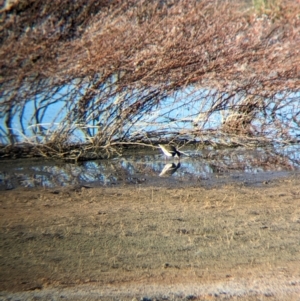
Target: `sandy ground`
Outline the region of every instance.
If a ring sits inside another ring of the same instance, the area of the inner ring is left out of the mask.
[[[17,189],[9,191],[2,191],[0,195],[0,221],[1,225],[0,256],[0,300],[184,300],[300,300],[300,232],[300,181],[296,176],[280,180],[276,180],[254,187],[246,187],[241,184],[228,184],[211,188],[198,187],[172,188],[146,187],[132,185],[110,188]]]

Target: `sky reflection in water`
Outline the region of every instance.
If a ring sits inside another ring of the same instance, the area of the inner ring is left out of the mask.
[[[228,179],[245,181],[248,177],[252,177],[254,181],[263,181],[269,177],[274,178],[285,175],[289,172],[298,172],[300,165],[300,157],[299,146],[290,146],[280,149],[263,148],[250,150],[241,148],[217,150],[210,149],[198,150],[184,149],[190,156],[182,156],[179,165],[176,159],[166,159],[159,149],[148,153],[120,157],[108,160],[99,160],[82,162],[74,164],[42,159],[35,159],[2,161],[0,169],[0,190],[13,189],[19,186],[30,187],[55,187],[79,185],[105,186],[118,185],[151,185],[155,186],[164,185],[170,186],[183,185],[200,185],[217,183],[221,179]]]

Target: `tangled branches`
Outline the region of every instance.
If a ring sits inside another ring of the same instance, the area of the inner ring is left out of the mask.
[[[6,1],[2,11],[2,45],[0,51],[1,77],[1,141],[3,145],[15,145],[25,141],[35,146],[49,146],[60,155],[69,156],[75,146],[85,151],[77,151],[79,157],[86,156],[87,149],[98,156],[123,143],[155,143],[164,138],[188,141],[203,141],[244,144],[255,141],[294,141],[299,133],[299,120],[300,55],[298,46],[300,41],[300,10],[294,1],[282,0],[274,9],[259,15],[244,4],[233,1],[186,1],[182,0],[152,1],[139,0],[123,1],[94,1],[90,0],[72,1],[16,1]]]

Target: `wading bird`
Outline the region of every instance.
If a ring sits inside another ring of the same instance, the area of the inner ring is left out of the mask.
[[[175,146],[169,145],[164,145],[158,144],[158,145],[165,155],[167,157],[175,157],[179,159],[180,159],[180,157],[181,153],[177,150]]]

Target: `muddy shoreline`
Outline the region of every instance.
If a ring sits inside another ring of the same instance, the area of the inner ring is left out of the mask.
[[[71,187],[50,189],[40,188],[33,189],[23,188],[1,192],[1,246],[0,297],[4,300],[31,299],[35,297],[45,301],[50,295],[67,300],[89,300],[121,298],[127,300],[143,298],[177,300],[187,298],[217,300],[260,300],[264,298],[271,300],[296,300],[300,292],[300,206],[300,181],[296,175],[281,179],[273,180],[261,185],[248,186],[243,183],[229,183],[208,188],[199,186],[181,188],[155,187],[142,187],[138,185],[128,185],[120,187],[77,188]]]

